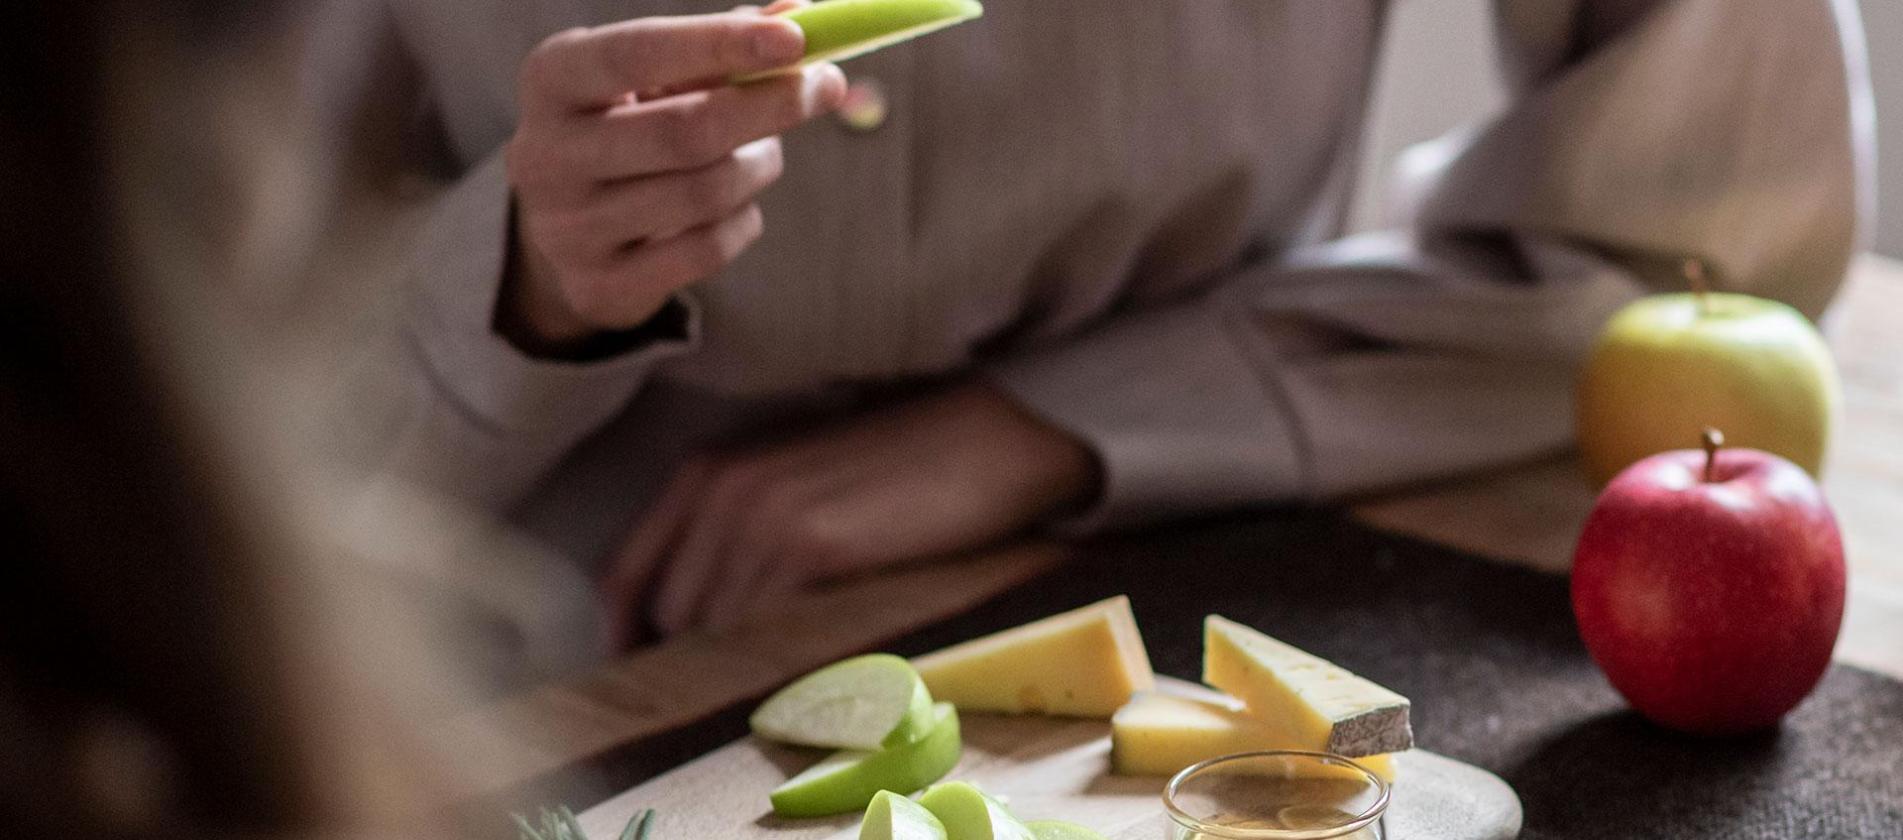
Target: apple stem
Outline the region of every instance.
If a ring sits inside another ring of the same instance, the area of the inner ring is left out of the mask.
[[[1723,433],[1715,428],[1707,427],[1702,432],[1702,445],[1706,455],[1703,473],[1703,479],[1705,483],[1711,483],[1715,481],[1715,467],[1716,459],[1719,449],[1724,445],[1725,439]]]
[[[1710,291],[1710,282],[1706,267],[1702,261],[1695,258],[1685,259],[1682,267],[1682,271],[1695,297],[1697,308],[1701,314],[1709,314],[1709,309],[1708,295]]]

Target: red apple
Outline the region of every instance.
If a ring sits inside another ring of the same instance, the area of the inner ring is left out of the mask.
[[[1820,489],[1804,470],[1775,455],[1752,449],[1722,449],[1722,437],[1708,429],[1705,451],[1681,450],[1651,456],[1624,470],[1606,487],[1588,519],[1578,545],[1572,579],[1572,601],[1579,629],[1594,660],[1632,707],[1658,724],[1692,734],[1725,735],[1772,727],[1814,689],[1829,664],[1844,609],[1846,578],[1841,535]]]

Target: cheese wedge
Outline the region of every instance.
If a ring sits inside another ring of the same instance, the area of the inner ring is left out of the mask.
[[[1287,728],[1301,748],[1325,751],[1352,758],[1407,750],[1413,745],[1408,699],[1334,664],[1240,624],[1212,615],[1205,620],[1204,682],[1243,701],[1249,714]]]
[[[1196,763],[1225,755],[1266,750],[1316,750],[1320,745],[1302,742],[1292,728],[1250,716],[1238,701],[1228,698],[1205,700],[1148,691],[1137,695],[1112,718],[1112,764],[1115,774],[1133,776],[1171,776]],[[1353,759],[1383,780],[1392,783],[1395,771],[1391,755],[1377,755]]]
[[[914,664],[934,699],[954,703],[960,710],[1108,718],[1136,692],[1154,687],[1154,675],[1127,598],[1120,596],[916,658]]]

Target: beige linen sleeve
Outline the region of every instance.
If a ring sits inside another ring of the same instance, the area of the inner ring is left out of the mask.
[[[1106,468],[1104,497],[1080,525],[1093,527],[1247,504],[1330,498],[1526,458],[1566,446],[1571,438],[1571,393],[1577,366],[1606,316],[1637,295],[1678,282],[1672,270],[1685,257],[1703,258],[1724,287],[1783,300],[1816,317],[1841,282],[1873,184],[1870,103],[1858,18],[1851,0],[1500,0],[1497,18],[1513,99],[1505,112],[1484,126],[1445,141],[1406,230],[1341,240],[1241,274],[1204,300],[1118,318],[1065,346],[1001,362],[991,375],[1027,407],[1092,444]]]
[[[410,268],[399,328],[403,343],[397,361],[407,369],[408,395],[397,394],[385,466],[399,475],[493,511],[505,510],[520,500],[574,446],[609,421],[627,405],[658,361],[690,351],[699,336],[699,313],[687,297],[678,295],[627,349],[598,360],[582,362],[539,359],[524,354],[493,329],[494,310],[508,252],[511,198],[498,154],[480,165],[436,201]]]
[[[361,10],[314,31],[312,62],[328,50],[330,64],[305,75],[331,85],[324,93],[327,125],[358,126],[345,144],[346,171],[369,183],[352,199],[341,199],[340,217],[397,208],[407,225],[353,225],[353,240],[332,245],[341,249],[378,249],[402,256],[385,304],[392,312],[374,311],[364,347],[346,351],[354,360],[337,409],[346,456],[377,476],[416,484],[491,514],[515,507],[572,448],[623,410],[660,360],[691,351],[699,339],[699,313],[687,296],[677,296],[648,326],[602,342],[611,346],[588,361],[548,360],[525,355],[493,329],[496,302],[509,259],[512,195],[500,152],[469,149],[471,136],[507,137],[506,100],[488,106],[483,74],[430,75],[421,67],[432,62],[409,51],[405,36],[427,39],[434,33],[402,27],[384,4],[363,4]],[[495,124],[489,132],[461,130],[462,144],[445,140],[443,99],[456,99],[465,124],[478,117]],[[505,69],[514,67],[528,33],[498,32],[488,60]],[[407,242],[372,245],[370,239],[403,237]]]

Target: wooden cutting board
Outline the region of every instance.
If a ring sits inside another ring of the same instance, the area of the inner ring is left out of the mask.
[[[1121,777],[1109,773],[1109,724],[1105,721],[960,713],[965,753],[949,778],[969,781],[1002,798],[1023,819],[1067,819],[1095,828],[1114,840],[1164,840],[1167,825],[1160,799],[1165,779]],[[749,738],[734,742],[588,810],[580,818],[591,839],[613,838],[639,808],[657,809],[653,840],[827,840],[856,833],[859,815],[789,821],[773,816],[767,800],[770,789],[823,756],[821,751],[792,749]],[[1430,752],[1416,750],[1402,755],[1387,824],[1390,840],[1511,840],[1520,832],[1521,806],[1512,789],[1493,774]],[[1160,678],[1166,690],[1194,691],[1186,683]]]

